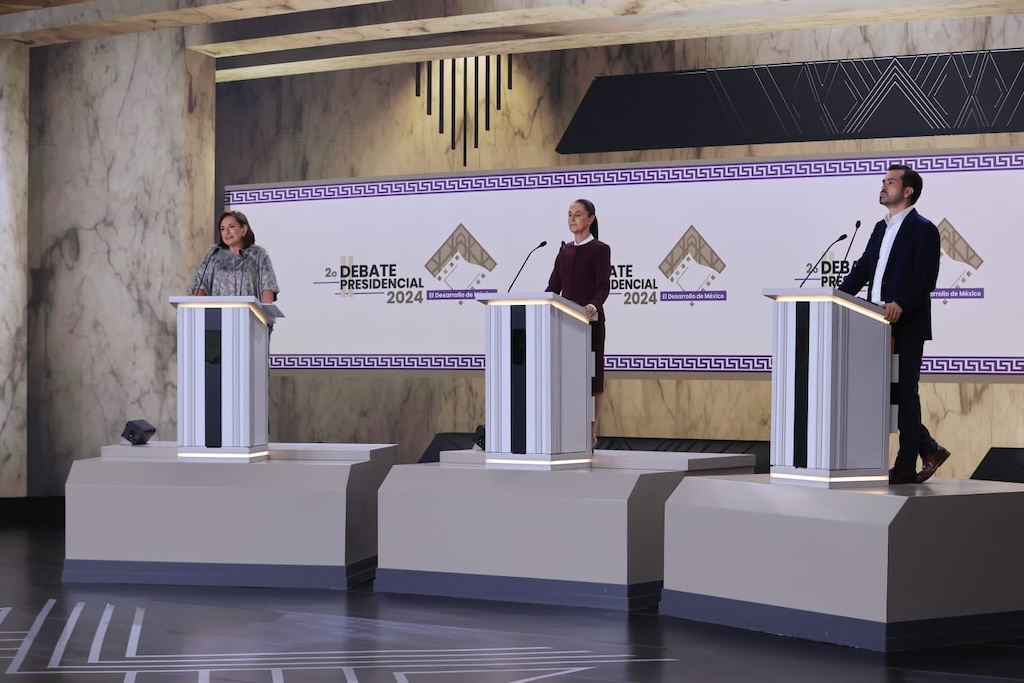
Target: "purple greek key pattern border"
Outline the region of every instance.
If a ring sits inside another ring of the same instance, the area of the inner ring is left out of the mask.
[[[438,370],[484,370],[484,355],[466,355],[352,354],[310,355],[270,354],[270,365],[271,369],[361,369]]]
[[[926,374],[972,375],[1024,375],[1024,358],[1016,357],[925,357],[922,364],[922,372]]]
[[[922,173],[935,173],[1024,169],[1024,152],[967,154],[901,157],[803,160],[609,169],[586,169],[473,176],[458,176],[346,182],[226,190],[225,201],[229,206],[285,202],[491,191],[706,182],[787,178],[883,175],[891,163],[909,163]]]
[[[689,355],[605,355],[605,371],[696,372],[721,372],[726,373],[741,372],[771,372],[771,356],[711,356]]]
[[[272,354],[269,365],[273,369],[332,369],[445,370],[484,370],[486,358],[482,355],[411,355],[407,354],[385,355],[306,355]],[[748,373],[763,373],[771,371],[771,356],[606,355],[605,360],[605,371]],[[925,357],[921,370],[925,374],[958,375],[1024,375],[1024,357]]]

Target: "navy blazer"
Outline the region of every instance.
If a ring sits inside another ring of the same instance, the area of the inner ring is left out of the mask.
[[[930,293],[935,289],[938,275],[940,255],[940,235],[935,225],[912,209],[904,219],[892,247],[881,285],[881,299],[885,302],[896,302],[903,310],[900,320],[892,326],[893,339],[923,342],[932,338]],[[876,224],[863,254],[839,287],[841,291],[855,295],[866,285],[870,285],[878,260],[886,224],[883,219]]]

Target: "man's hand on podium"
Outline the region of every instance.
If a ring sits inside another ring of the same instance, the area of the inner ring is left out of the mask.
[[[884,305],[885,311],[885,320],[891,323],[897,322],[901,317],[903,310],[896,302],[889,302]]]

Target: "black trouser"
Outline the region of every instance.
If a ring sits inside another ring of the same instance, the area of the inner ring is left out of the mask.
[[[928,455],[938,450],[939,446],[922,423],[919,390],[920,371],[923,355],[924,341],[909,341],[895,340],[895,352],[899,354],[898,367],[899,376],[896,392],[898,411],[899,449],[894,467],[899,470],[916,471],[918,455]]]

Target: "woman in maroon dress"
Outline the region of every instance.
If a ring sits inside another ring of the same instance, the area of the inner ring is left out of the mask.
[[[605,315],[603,306],[609,295],[611,269],[610,246],[598,240],[598,221],[593,203],[585,199],[579,199],[571,205],[568,212],[568,227],[574,238],[573,242],[563,244],[558,252],[546,291],[556,293],[582,306],[591,320],[592,347],[595,354],[595,375],[591,391],[595,399],[595,421],[592,425],[592,441],[596,443],[596,421],[600,414],[604,388]]]

